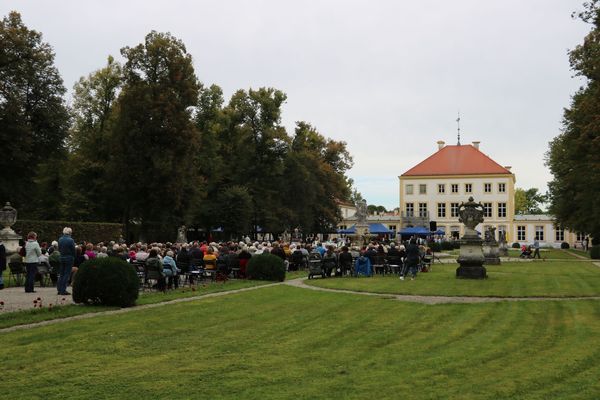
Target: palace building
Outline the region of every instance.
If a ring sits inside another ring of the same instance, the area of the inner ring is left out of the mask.
[[[482,235],[489,225],[495,227],[498,239],[500,231],[505,232],[508,243],[518,242],[522,244],[530,244],[537,239],[541,245],[557,247],[564,241],[580,248],[584,235],[573,233],[556,226],[551,215],[515,215],[515,188],[516,178],[510,167],[501,165],[480,150],[480,142],[463,145],[447,145],[442,141],[437,141],[438,147],[436,152],[399,176],[399,212],[368,216],[368,223],[380,223],[392,230],[398,232],[410,227],[425,227],[432,230],[443,230],[446,237],[460,238],[464,232],[464,226],[458,220],[458,209],[460,204],[472,196],[476,202],[481,202],[484,208],[484,223],[476,228]],[[341,229],[351,227],[355,221],[354,210],[351,204],[340,204],[342,211]]]

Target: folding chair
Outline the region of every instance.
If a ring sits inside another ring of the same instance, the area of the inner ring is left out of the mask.
[[[384,275],[386,271],[385,259],[382,255],[377,255],[373,257],[372,262],[372,268],[375,274],[382,273],[380,274]]]
[[[389,269],[392,274],[399,274],[402,269],[402,261],[401,257],[397,256],[392,256],[387,258],[387,265]]]
[[[16,284],[13,286],[22,286],[24,281],[25,269],[25,264],[19,261],[15,262],[9,262],[9,268],[10,274],[9,272],[8,286],[11,286],[11,280]]]
[[[40,287],[44,287],[48,285],[51,280],[50,279],[50,270],[47,264],[43,263],[39,263],[37,268],[38,270],[36,277],[37,278],[39,278],[40,286]]]

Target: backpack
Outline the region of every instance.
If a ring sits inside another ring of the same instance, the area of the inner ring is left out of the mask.
[[[25,257],[26,255],[26,251],[25,246],[22,246],[19,250],[19,254],[21,257]]]

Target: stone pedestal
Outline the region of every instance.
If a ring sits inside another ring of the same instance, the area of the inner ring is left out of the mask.
[[[19,242],[22,237],[14,232],[11,228],[5,228],[0,231],[0,239],[4,245],[7,253],[7,255],[11,255],[17,251],[19,246]]]
[[[485,258],[482,249],[482,240],[476,237],[463,237],[460,242],[461,246],[459,256],[457,261],[461,265],[456,271],[456,278],[477,279],[482,279],[487,278],[487,272],[483,265]]]
[[[351,237],[352,242],[358,245],[358,246],[362,246],[366,245],[369,241],[371,237],[368,224],[358,224],[358,222],[355,226],[355,234],[347,235]]]
[[[500,263],[499,252],[499,248],[498,243],[494,241],[495,242],[484,242],[482,247],[486,265],[499,265]]]
[[[502,240],[499,244],[498,255],[501,257],[508,257],[509,253],[508,252],[508,247],[506,242],[504,241],[503,243]]]

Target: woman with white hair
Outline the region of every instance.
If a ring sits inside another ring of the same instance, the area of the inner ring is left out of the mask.
[[[173,258],[174,254],[170,249],[166,254],[162,261],[163,263],[163,271],[164,275],[168,278],[167,285],[168,289],[174,288],[177,289],[179,285],[178,279],[177,277],[178,271],[175,259]]]

